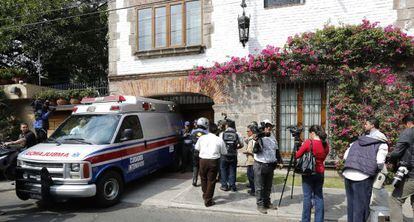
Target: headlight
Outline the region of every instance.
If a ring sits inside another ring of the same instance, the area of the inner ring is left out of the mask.
[[[73,172],[79,172],[80,170],[80,164],[78,163],[72,163],[70,167],[72,173]]]

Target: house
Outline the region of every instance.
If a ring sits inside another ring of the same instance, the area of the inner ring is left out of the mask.
[[[202,115],[216,121],[222,118],[222,113],[226,113],[230,119],[235,119],[240,132],[244,133],[244,127],[254,120],[270,119],[277,124],[276,131],[280,147],[286,154],[292,149],[293,139],[286,127],[299,124],[305,126],[305,137],[307,137],[306,129],[312,124],[321,124],[327,127],[327,113],[329,86],[324,82],[277,82],[265,77],[253,80],[240,78],[217,84],[207,93],[202,92],[199,84],[188,80],[189,71],[196,66],[211,66],[216,62],[225,62],[232,56],[242,57],[256,53],[268,45],[283,46],[289,36],[322,28],[326,24],[358,24],[364,19],[380,22],[385,25],[394,24],[410,32],[414,32],[414,1],[402,0],[276,0],[247,0],[246,15],[250,16],[250,39],[244,48],[239,42],[237,18],[242,14],[241,1],[225,0],[114,0],[109,3],[109,69],[110,92],[114,94],[126,94],[173,100],[180,104],[185,118],[191,120]]]

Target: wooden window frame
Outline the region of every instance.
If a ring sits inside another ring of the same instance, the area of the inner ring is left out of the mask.
[[[187,20],[186,13],[186,3],[189,2],[200,1],[200,17],[201,15],[200,23],[201,41],[198,45],[202,46],[204,41],[203,40],[203,18],[204,14],[203,9],[203,0],[180,0],[178,1],[172,1],[168,3],[159,4],[155,4],[151,6],[145,6],[141,8],[136,9],[135,15],[137,19],[136,22],[137,27],[136,42],[136,52],[142,52],[155,50],[170,49],[175,48],[190,47],[195,45],[187,45],[187,41],[186,24]],[[151,49],[147,50],[140,50],[139,43],[139,31],[140,31],[138,14],[140,10],[148,9],[151,8],[152,27],[151,28]],[[166,7],[166,47],[155,47],[155,8]],[[182,38],[181,45],[171,45],[171,7],[176,5],[181,5],[182,7],[181,16],[182,14]]]
[[[269,8],[273,8],[286,7],[291,6],[304,5],[306,1],[307,0],[299,0],[299,3],[290,3],[276,4],[272,5],[266,4],[266,0],[263,0],[264,6],[265,9]]]
[[[296,115],[297,121],[297,125],[303,127],[304,107],[304,83],[299,83],[296,88],[297,92],[296,98],[297,100],[297,111]],[[321,84],[313,84],[321,89],[321,108],[320,113],[321,121],[321,125],[326,131],[327,112],[326,108],[327,104],[327,87],[326,83]],[[280,131],[281,125],[280,120],[281,122],[280,116],[281,112],[280,111],[280,101],[281,89],[278,85],[277,90],[276,104],[277,104],[276,116],[275,127],[274,131],[276,135],[277,140],[280,141]],[[283,157],[288,157],[285,155],[290,155],[290,152],[283,152]],[[304,141],[304,131],[301,135],[301,140]],[[294,87],[295,85],[293,84],[287,87]]]

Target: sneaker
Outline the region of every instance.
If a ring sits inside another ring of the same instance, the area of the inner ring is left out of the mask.
[[[225,191],[229,191],[229,188],[227,187],[220,187],[220,190]]]
[[[255,192],[251,190],[248,190],[247,193],[251,196],[255,196]]]
[[[197,187],[197,183],[195,181],[194,183],[193,181],[192,186]]]
[[[267,209],[262,206],[258,206],[257,209],[260,213],[265,214],[267,214]]]
[[[266,209],[276,210],[279,208],[275,205],[271,204],[265,206]]]
[[[230,189],[234,192],[237,192],[237,187],[234,186]]]

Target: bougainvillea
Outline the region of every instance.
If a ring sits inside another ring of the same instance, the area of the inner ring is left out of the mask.
[[[344,151],[355,138],[362,133],[362,123],[365,118],[373,116],[381,120],[381,130],[388,136],[391,147],[395,145],[398,136],[401,117],[412,111],[414,103],[412,79],[406,71],[409,60],[414,58],[414,46],[413,37],[407,35],[395,26],[379,27],[378,24],[364,20],[358,25],[326,26],[321,30],[314,32],[308,32],[290,37],[283,48],[268,46],[256,55],[250,55],[245,58],[233,57],[229,61],[222,63],[216,63],[211,67],[196,67],[190,74],[189,79],[200,82],[215,80],[219,77],[245,74],[272,75],[278,78],[288,78],[294,80],[312,78],[331,82],[329,97],[329,118],[330,142],[338,157],[342,158]]]

